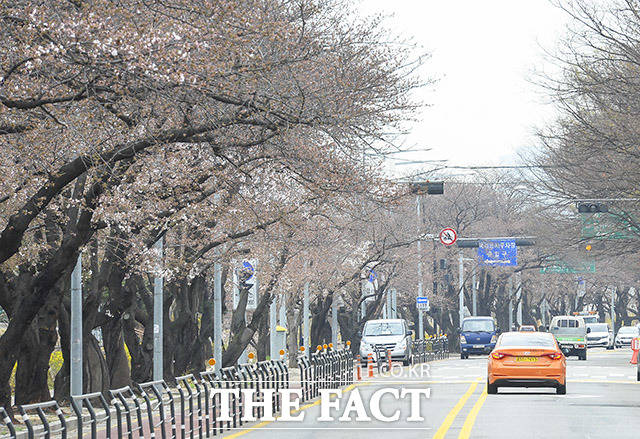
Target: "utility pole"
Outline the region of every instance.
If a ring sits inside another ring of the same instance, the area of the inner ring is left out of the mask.
[[[477,316],[477,285],[476,281],[477,273],[477,266],[473,264],[472,279],[472,310],[473,316]]]
[[[310,335],[310,310],[309,285],[309,281],[306,281],[304,285],[303,308],[303,345],[305,349],[304,352],[305,355],[310,358],[310,348],[311,344]]]
[[[522,289],[521,272],[516,272],[517,288],[516,292],[516,296],[518,303],[516,314],[516,323],[519,328],[522,324]]]
[[[508,318],[509,326],[508,331],[512,331],[513,323],[513,279],[511,276],[509,279],[508,287],[508,291],[509,301],[508,306],[509,320]]]
[[[154,280],[153,307],[153,316],[154,320],[153,333],[153,381],[163,380],[163,281],[162,272],[163,266],[162,262],[163,258],[163,237],[160,237],[153,246],[156,253],[157,261],[156,272]]]
[[[222,266],[218,261],[214,265],[214,358],[215,362],[214,369],[216,372],[220,371],[222,364]]]
[[[73,271],[71,275],[71,339],[70,354],[71,358],[70,371],[70,393],[72,397],[83,394],[83,355],[82,344],[83,336],[82,319],[83,321],[82,310],[82,258],[80,253]]]
[[[459,251],[459,326],[462,327],[462,323],[464,316],[464,275],[463,254],[461,248]]]
[[[338,313],[337,300],[336,302],[337,297],[334,296],[332,300],[331,311],[332,312],[331,321],[332,343],[335,349],[337,349],[338,339]]]
[[[273,295],[272,300],[269,311],[269,330],[270,352],[270,359],[273,360],[278,359],[279,357],[276,338],[277,338],[277,296]]]
[[[397,290],[394,288],[392,291],[392,299],[391,304],[392,314],[392,318],[397,318]]]
[[[417,248],[418,258],[417,265],[418,287],[418,292],[417,296],[419,297],[423,296],[422,270],[420,229],[421,227],[421,196],[419,193],[416,197],[416,204],[418,224],[418,232],[419,236],[417,242]],[[423,313],[421,309],[418,309],[418,328],[419,334],[418,339],[424,339],[423,318]]]
[[[615,335],[615,296],[617,288],[618,287],[615,287],[611,288],[611,326],[614,333]]]

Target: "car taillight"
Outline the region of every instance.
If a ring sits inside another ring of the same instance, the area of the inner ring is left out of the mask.
[[[552,354],[547,354],[548,357],[553,360],[558,360],[562,358],[562,354],[560,353],[550,353]]]
[[[497,359],[501,359],[505,357],[505,354],[504,354],[500,352],[494,352],[491,354],[492,358]]]

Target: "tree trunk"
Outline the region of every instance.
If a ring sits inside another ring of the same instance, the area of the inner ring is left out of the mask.
[[[109,374],[109,380],[112,388],[121,388],[127,386],[131,386],[131,372],[128,359],[126,353],[124,343],[123,327],[121,319],[113,319],[102,326],[102,332],[106,363]]]
[[[41,319],[36,319],[29,327],[23,337],[19,350],[18,365],[16,373],[15,390],[15,401],[18,405],[42,402],[51,400],[51,394],[48,385],[49,360],[56,344],[58,336],[55,326],[43,325]]]
[[[92,333],[85,331],[83,339],[83,393],[89,393],[100,392],[104,394],[111,388],[110,383],[109,372],[106,361],[103,355],[98,341]]]

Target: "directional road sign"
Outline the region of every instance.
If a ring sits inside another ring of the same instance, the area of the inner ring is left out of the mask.
[[[506,240],[480,240],[478,244],[478,259],[480,265],[491,266],[517,266],[517,248],[515,240],[511,239]]]
[[[567,274],[590,273],[596,273],[596,268],[595,261],[583,261],[571,262],[563,260],[555,260],[549,265],[540,269],[540,273],[547,274],[547,273],[558,274]]]

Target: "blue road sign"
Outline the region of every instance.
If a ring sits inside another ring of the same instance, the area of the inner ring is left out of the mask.
[[[517,266],[517,248],[515,240],[480,240],[478,243],[478,259],[480,265],[491,266]]]
[[[244,271],[248,273],[252,276],[249,277],[250,280],[252,278],[255,272],[255,269],[252,264],[248,261],[243,261],[242,266],[243,271]]]
[[[430,306],[429,305],[429,298],[426,296],[417,296],[416,299],[416,306],[418,310],[424,310],[429,311]]]
[[[377,275],[373,269],[372,268],[369,272],[368,281],[372,283],[377,279]]]

